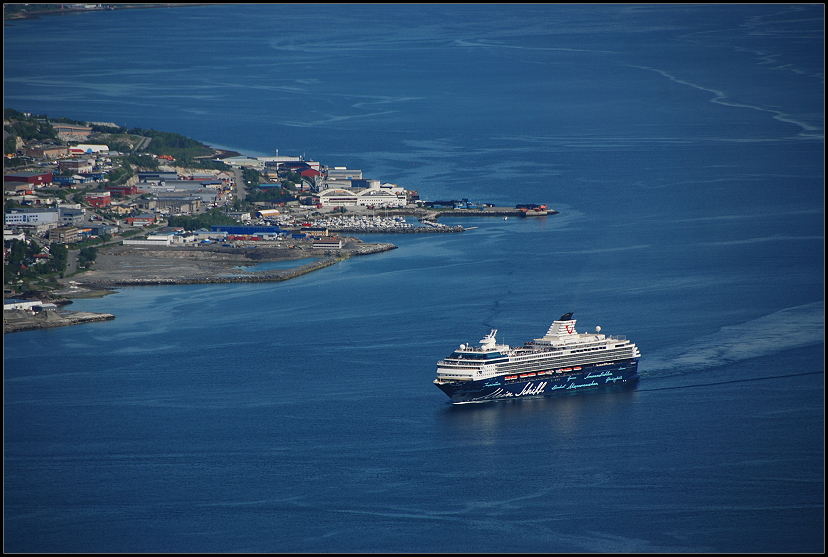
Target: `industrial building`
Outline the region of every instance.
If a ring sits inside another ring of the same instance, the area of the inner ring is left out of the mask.
[[[18,182],[31,184],[35,186],[40,186],[52,183],[52,172],[17,172],[4,175],[4,182]]]
[[[343,245],[341,238],[337,237],[329,237],[325,238],[317,239],[313,241],[313,249],[341,249]]]
[[[94,207],[105,207],[111,204],[111,200],[110,191],[104,191],[102,192],[95,192],[85,195],[85,202]]]
[[[51,241],[66,244],[76,243],[79,239],[81,230],[76,227],[58,227],[60,228],[55,228],[49,231],[49,238]]]
[[[169,180],[178,180],[179,178],[177,172],[172,172],[157,171],[153,172],[137,172],[138,182],[157,183],[165,182]]]
[[[217,232],[225,232],[231,235],[254,235],[263,233],[272,234],[277,234],[281,232],[280,228],[277,226],[255,226],[233,225],[213,225],[210,230]]]
[[[91,144],[78,144],[78,145],[70,147],[69,151],[73,154],[89,154],[105,152],[109,152],[109,148],[107,145]]]
[[[318,203],[324,207],[329,206],[404,207],[408,203],[404,189],[393,184],[384,184],[380,186],[357,191],[352,189],[330,188],[318,193]]]
[[[42,145],[28,145],[25,152],[27,156],[39,159],[54,159],[66,156],[69,154],[69,149],[64,146]]]
[[[58,167],[61,172],[68,170],[70,170],[76,173],[92,172],[96,163],[90,159],[67,159],[58,161]]]
[[[36,232],[41,232],[59,226],[59,215],[58,211],[47,209],[23,208],[14,208],[5,213],[4,218],[4,223],[7,228],[23,228],[30,229]]]

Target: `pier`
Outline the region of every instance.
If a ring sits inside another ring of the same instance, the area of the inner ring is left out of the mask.
[[[514,217],[519,218],[540,217],[558,214],[559,212],[551,209],[537,210],[524,210],[516,208],[504,207],[487,207],[476,209],[460,209],[430,210],[428,219],[435,220],[441,217]]]

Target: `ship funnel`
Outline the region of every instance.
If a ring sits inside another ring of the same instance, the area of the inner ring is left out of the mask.
[[[555,321],[549,329],[543,338],[547,339],[564,338],[569,336],[578,334],[575,328],[576,320],[571,319],[572,313],[567,313],[560,319]]]

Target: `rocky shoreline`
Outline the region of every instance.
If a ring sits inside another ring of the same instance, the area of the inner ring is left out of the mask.
[[[72,311],[45,311],[32,315],[22,310],[4,311],[4,334],[23,331],[45,329],[86,323],[112,320],[116,317],[112,314]]]
[[[43,302],[71,303],[70,298],[102,297],[112,293],[119,287],[170,285],[254,283],[285,281],[329,266],[355,256],[372,254],[397,249],[395,245],[388,243],[365,243],[355,237],[342,237],[344,244],[340,250],[314,250],[310,245],[257,242],[253,245],[219,246],[154,246],[120,245],[108,247],[100,251],[92,269],[63,282],[62,288],[41,297]],[[116,319],[113,314],[64,311],[42,311],[37,313],[16,310],[4,312],[4,333],[41,329]],[[436,222],[440,216],[515,216],[520,213],[506,208],[489,208],[485,210],[432,211],[419,220],[429,226],[381,229],[385,233],[453,233],[465,231],[462,226],[446,226]],[[265,271],[252,271],[244,268],[267,262],[298,261],[304,259],[314,260],[291,268]],[[343,229],[339,233],[367,233],[365,229]],[[556,210],[547,214],[557,214]]]
[[[216,247],[210,248],[185,248],[163,247],[142,248],[115,246],[102,252],[96,261],[93,269],[64,282],[63,288],[41,296],[43,302],[67,304],[74,298],[102,297],[112,293],[119,287],[136,286],[278,282],[298,277],[356,256],[374,254],[396,249],[396,245],[385,243],[364,243],[356,239],[351,239],[342,250],[318,250],[258,247],[249,249]],[[34,314],[21,310],[4,311],[4,333],[42,329],[116,319],[113,314],[70,311],[43,311]],[[255,272],[239,268],[266,262],[308,259],[320,258],[292,268]]]
[[[91,13],[103,11],[131,9],[170,8],[181,7],[187,7],[209,5],[208,4],[167,3],[165,4],[127,4],[123,5],[113,4],[99,5],[100,7],[91,8],[85,7],[72,7],[75,6],[85,6],[81,4],[71,5],[55,4],[56,9],[50,10],[42,10],[27,12],[23,11],[14,13],[8,15],[4,13],[4,25],[19,20],[29,20],[47,16],[86,13]]]
[[[392,244],[371,244],[365,246],[360,250],[354,250],[334,256],[327,256],[313,262],[289,269],[254,272],[248,272],[231,275],[210,273],[200,276],[175,275],[163,277],[105,278],[97,278],[92,276],[75,281],[76,285],[82,288],[105,289],[122,286],[172,285],[197,284],[218,284],[241,283],[275,282],[288,280],[334,264],[356,255],[363,255],[396,249]]]
[[[92,270],[76,277],[71,284],[75,289],[111,289],[115,287],[155,285],[250,283],[283,281],[309,273],[355,256],[372,254],[396,249],[396,245],[384,243],[370,244],[356,241],[348,243],[342,250],[322,250],[292,249],[268,247],[250,248],[181,248],[169,247],[135,248],[119,247],[99,256]],[[293,268],[264,271],[246,271],[238,268],[260,263],[315,258],[319,259]],[[72,289],[59,291],[62,296],[73,297]]]

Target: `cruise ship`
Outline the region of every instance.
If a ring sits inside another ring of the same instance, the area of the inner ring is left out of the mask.
[[[498,344],[496,338],[497,330],[493,329],[477,346],[462,344],[449,356],[438,362],[435,383],[454,403],[480,402],[528,396],[570,393],[587,389],[631,383],[638,380],[637,370],[640,353],[636,345],[622,336],[608,336],[600,333],[601,327],[596,327],[596,333],[578,333],[575,329],[576,320],[572,319],[572,313],[567,313],[553,323],[544,336],[515,347]]]

